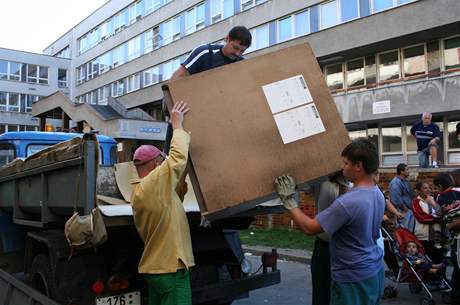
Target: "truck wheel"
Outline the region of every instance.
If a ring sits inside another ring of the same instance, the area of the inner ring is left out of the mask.
[[[33,287],[40,292],[45,295],[49,297],[54,299],[55,295],[56,289],[52,268],[51,268],[49,256],[46,254],[38,254],[33,260],[31,265],[30,272],[28,275],[28,279],[32,287]]]

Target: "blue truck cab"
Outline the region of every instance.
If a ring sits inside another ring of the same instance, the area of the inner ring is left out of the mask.
[[[39,132],[33,131],[31,132],[8,132],[0,135],[0,166],[1,166],[10,162],[16,158],[25,158],[45,148],[58,143],[69,140],[75,137],[81,137],[82,134],[75,133],[53,132]],[[96,135],[99,143],[100,161],[100,165],[112,165],[117,162],[117,143],[113,138],[102,135]]]

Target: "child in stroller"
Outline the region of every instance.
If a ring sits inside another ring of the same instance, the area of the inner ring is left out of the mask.
[[[438,270],[431,270],[442,266],[432,265],[431,260],[426,254],[425,248],[412,232],[404,228],[399,227],[393,230],[393,237],[383,227],[382,230],[389,243],[388,243],[391,254],[397,259],[398,265],[393,267],[389,266],[393,271],[393,277],[388,278],[396,283],[396,286],[387,286],[384,290],[384,297],[389,298],[397,296],[397,286],[400,284],[408,284],[411,293],[419,293],[422,289],[425,293],[419,304],[430,305],[436,304],[434,303],[432,292],[443,290],[442,297],[445,304],[450,304],[450,292],[452,288],[446,279],[444,273],[444,266]],[[410,247],[410,253],[407,252]]]
[[[433,264],[427,260],[425,256],[418,252],[418,248],[416,243],[412,241],[406,242],[406,256],[408,260],[412,263],[416,271],[425,272],[432,274],[436,274],[443,271],[446,265],[442,264]]]

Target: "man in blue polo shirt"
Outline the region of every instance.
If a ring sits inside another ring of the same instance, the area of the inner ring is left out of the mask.
[[[373,178],[373,173],[377,170],[379,163],[377,150],[371,142],[365,139],[357,139],[347,146],[342,152],[342,165],[343,175],[350,181],[354,182],[354,187],[346,193],[335,200],[330,207],[322,211],[314,218],[310,218],[301,211],[295,198],[295,182],[289,175],[279,176],[275,182],[277,191],[284,205],[288,210],[295,223],[308,235],[315,235],[325,231],[330,237],[331,273],[332,277],[330,305],[375,305],[380,304],[380,298],[383,292],[384,278],[383,249],[378,246],[377,241],[380,237],[380,230],[385,208],[385,200],[383,194],[375,184]]]
[[[226,44],[222,46],[217,44],[207,44],[201,45],[194,49],[187,58],[173,74],[170,80],[173,81],[189,75],[194,74],[239,61],[243,59],[242,55],[251,44],[252,38],[251,34],[247,28],[243,26],[236,26],[231,29],[226,38]]]
[[[412,135],[416,137],[417,145],[417,153],[419,161],[419,166],[423,168],[430,167],[429,162],[429,157],[431,154],[432,160],[432,168],[439,168],[437,161],[438,142],[440,141],[441,135],[439,128],[436,124],[432,123],[432,114],[428,112],[424,112],[422,115],[422,121],[415,123],[412,127],[410,131]]]

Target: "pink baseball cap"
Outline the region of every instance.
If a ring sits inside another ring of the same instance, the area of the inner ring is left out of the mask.
[[[166,155],[156,147],[152,145],[142,145],[136,149],[134,153],[133,160],[133,161],[137,162],[136,161],[140,162],[149,161],[154,159],[161,155],[161,156],[166,157]]]

